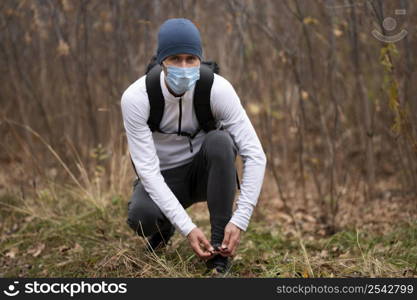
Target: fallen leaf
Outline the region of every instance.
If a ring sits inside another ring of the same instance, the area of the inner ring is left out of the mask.
[[[19,251],[18,248],[14,247],[15,248],[11,248],[5,255],[10,258],[13,259],[14,259]]]
[[[67,245],[63,245],[59,247],[58,250],[63,253],[64,252],[68,251],[69,249],[70,251],[70,247],[66,246]]]
[[[77,242],[74,247],[75,248],[73,248],[69,251],[74,252],[82,252],[83,250],[83,249]]]
[[[32,255],[34,257],[38,257],[44,249],[45,248],[45,244],[43,243],[41,243],[32,248],[27,251],[27,253]]]
[[[328,251],[324,249],[320,252],[320,257],[324,258],[328,257]]]
[[[27,223],[29,223],[33,221],[35,217],[32,215],[30,216],[28,216],[24,218],[24,221]]]

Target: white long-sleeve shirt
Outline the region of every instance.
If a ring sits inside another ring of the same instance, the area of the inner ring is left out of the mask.
[[[192,141],[194,152],[190,151],[188,137],[172,134],[164,134],[156,131],[152,133],[147,124],[150,108],[145,82],[146,74],[128,87],[122,95],[121,104],[124,125],[126,132],[129,151],[138,176],[146,190],[164,214],[183,236],[187,236],[196,226],[166,183],[160,171],[176,167],[190,162],[199,150],[206,134],[202,129]],[[240,188],[240,193],[236,203],[237,206],[230,221],[244,231],[247,229],[253,210],[257,203],[263,181],[266,164],[266,157],[256,133],[232,85],[220,75],[214,74],[214,79],[211,91],[211,99],[210,103],[213,115],[218,124],[230,133],[236,145],[243,162],[243,171]],[[182,111],[181,130],[191,133],[195,132],[199,127],[193,104],[194,87],[180,97],[173,96],[168,90],[164,78],[164,72],[161,72],[160,81],[165,103],[164,111],[160,126],[162,132],[174,132],[178,131],[179,107],[179,101],[182,97]]]

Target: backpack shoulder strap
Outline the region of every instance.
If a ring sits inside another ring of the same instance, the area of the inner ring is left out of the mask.
[[[216,128],[214,118],[211,109],[210,102],[211,90],[214,78],[214,74],[211,68],[204,64],[200,64],[200,79],[197,81],[194,93],[194,105],[196,116],[198,120],[200,126],[203,130],[207,132]]]
[[[163,114],[164,110],[164,99],[162,91],[160,84],[160,74],[163,68],[158,64],[150,69],[147,74],[145,79],[147,92],[150,104],[150,112],[148,120],[148,124],[152,132],[156,130],[157,131],[161,131],[159,126],[162,119]]]

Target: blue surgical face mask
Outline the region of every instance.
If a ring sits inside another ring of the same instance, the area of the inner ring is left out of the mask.
[[[184,93],[188,90],[191,89],[196,82],[200,77],[200,66],[192,67],[187,67],[185,68],[173,66],[167,66],[167,76],[166,80],[170,88],[175,94],[180,95]]]

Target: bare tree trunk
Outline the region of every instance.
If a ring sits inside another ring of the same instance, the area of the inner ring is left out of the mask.
[[[369,200],[373,200],[375,177],[375,169],[373,143],[373,130],[371,120],[372,118],[371,113],[370,102],[368,98],[361,67],[360,58],[360,47],[358,38],[356,13],[355,6],[351,0],[350,0],[351,6],[351,13],[352,43],[352,51],[351,53],[354,66],[355,82],[355,94],[359,100],[362,108],[359,117],[362,123],[362,130],[360,130],[361,139],[362,139],[365,150],[365,157],[367,180],[367,191],[366,195]]]
[[[83,43],[83,61],[82,74],[81,79],[85,97],[87,113],[87,122],[89,123],[91,132],[91,140],[89,144],[94,146],[95,148],[98,144],[99,138],[99,133],[98,126],[96,121],[97,119],[95,114],[96,110],[90,91],[89,82],[90,63],[89,65],[89,35],[88,31],[89,31],[87,20],[88,16],[88,8],[87,10],[88,1],[83,0],[81,7],[82,14],[83,36],[84,40]]]

